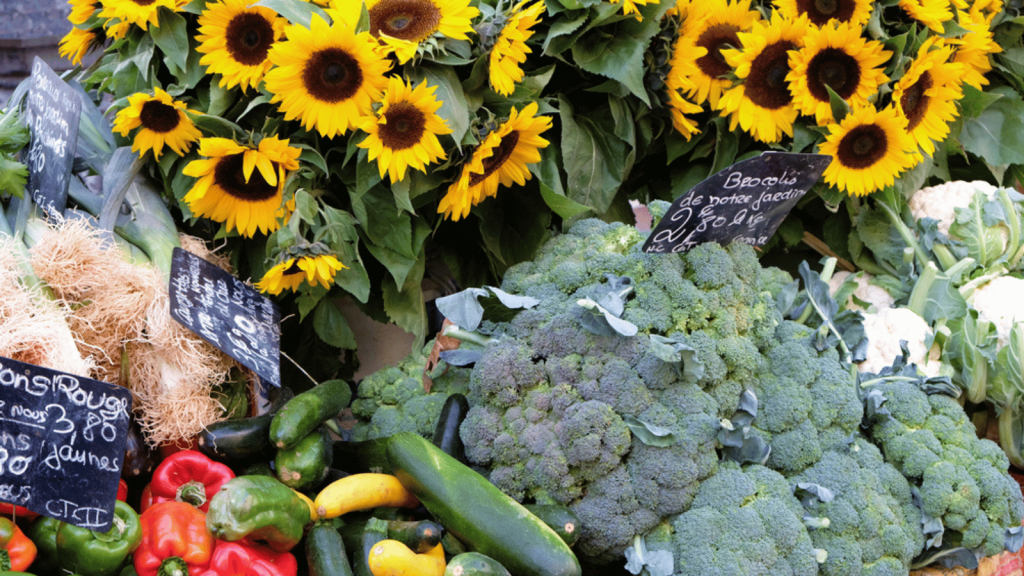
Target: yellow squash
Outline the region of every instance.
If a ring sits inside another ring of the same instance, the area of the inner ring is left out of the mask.
[[[379,507],[400,507],[411,508],[419,506],[419,500],[402,485],[395,476],[385,474],[365,473],[351,475],[331,483],[316,496],[314,503],[317,514],[322,518],[334,518],[352,511],[369,509]]]

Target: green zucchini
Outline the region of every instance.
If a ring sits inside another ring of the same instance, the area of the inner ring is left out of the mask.
[[[471,549],[493,558],[518,576],[581,576],[581,566],[572,551],[550,527],[479,474],[447,454],[417,434],[404,432],[390,436],[385,452],[394,474],[405,487],[417,497],[437,521]]]
[[[466,464],[464,445],[459,434],[459,429],[469,410],[468,402],[465,396],[459,393],[455,393],[448,396],[442,408],[433,436],[434,445],[461,462]]]
[[[299,490],[305,490],[320,485],[327,476],[333,460],[332,441],[329,430],[326,426],[321,426],[301,440],[292,449],[278,449],[274,462],[274,466],[278,480],[290,487]]]
[[[199,451],[216,460],[233,462],[249,460],[260,456],[266,452],[269,445],[269,430],[274,416],[294,395],[289,388],[275,388],[271,393],[272,409],[264,415],[234,420],[226,420],[212,424],[198,434],[197,444]]]
[[[557,533],[568,546],[573,546],[579,538],[579,529],[580,525],[578,517],[567,507],[555,504],[529,504],[523,506],[528,510],[543,521]]]
[[[276,475],[271,465],[267,462],[256,462],[243,469],[241,475],[257,475],[273,477],[276,479]]]
[[[350,402],[352,393],[348,383],[343,380],[331,380],[322,383],[310,390],[302,393],[289,400],[273,418],[269,430],[269,439],[277,449],[291,448],[329,418],[337,416]]]
[[[387,538],[401,542],[416,553],[425,553],[434,548],[441,542],[444,532],[442,527],[437,523],[427,520],[412,521],[399,519],[385,519],[378,516],[373,516],[379,520],[384,520],[387,524]],[[346,547],[354,549],[361,538],[366,528],[367,523],[359,520],[342,525],[338,530],[345,543]]]
[[[352,570],[347,555],[345,546],[340,535],[330,522],[321,522],[314,524],[306,535],[305,550],[309,572],[310,576],[352,576]]]
[[[387,539],[387,525],[385,521],[371,518],[367,523],[362,535],[360,545],[356,547],[352,563],[354,576],[374,576],[368,565],[369,556],[374,546],[381,541]]]
[[[446,554],[450,556],[454,556],[468,552],[464,544],[449,532],[446,531],[442,537],[441,543]]]
[[[466,552],[452,557],[447,564],[444,576],[511,576],[508,570],[500,563],[488,556],[475,552]]]

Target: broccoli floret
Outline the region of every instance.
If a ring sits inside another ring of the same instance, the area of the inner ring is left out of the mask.
[[[432,340],[421,350],[413,352],[396,366],[386,367],[365,377],[358,385],[351,409],[356,420],[352,431],[354,440],[364,440],[384,437],[405,431],[417,433],[427,438],[432,438],[443,405],[450,394],[468,392],[470,369],[445,365],[443,361],[432,373],[433,385],[429,394],[424,393],[422,376],[433,345]]]
[[[807,506],[807,513],[814,518],[827,519],[827,526],[821,526],[809,531],[814,547],[828,552],[819,572],[824,576],[890,575],[906,574],[913,559],[923,548],[924,540],[921,528],[921,513],[913,504],[909,484],[892,466],[886,463],[875,446],[858,437],[847,448],[825,452],[820,460],[803,472],[789,479],[792,484],[810,483],[828,488],[835,496],[829,502],[817,501]]]
[[[955,399],[941,394],[927,394],[913,382],[889,380],[869,386],[871,391],[877,390],[886,399],[882,407],[890,414],[878,414],[867,431],[871,438],[882,450],[886,458],[919,490],[922,510],[926,515],[940,519],[947,531],[958,532],[961,546],[981,551],[985,555],[994,555],[1004,550],[1004,530],[1020,525],[1024,504],[1019,487],[1008,474],[1008,459],[999,456],[991,441],[978,438],[973,424]]]
[[[674,576],[705,576],[711,574],[738,576],[780,575],[811,576],[819,573],[816,552],[802,520],[803,511],[799,502],[791,493],[788,481],[781,475],[765,467],[754,465],[742,468],[732,463],[724,464],[716,475],[702,483],[689,510],[668,520],[669,529],[660,526],[646,540],[647,550],[669,550],[674,556]]]

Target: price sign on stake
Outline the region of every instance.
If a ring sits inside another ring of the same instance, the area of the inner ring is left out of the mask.
[[[104,532],[112,526],[116,496],[122,465],[132,400],[131,392],[126,388],[6,358],[0,356],[0,501],[11,503],[74,525]]]
[[[768,241],[797,202],[819,179],[831,161],[831,156],[824,155],[774,152],[764,152],[760,156],[739,162],[701,182],[689,192],[674,201],[643,246],[644,251],[650,253],[686,252],[700,243],[712,241],[724,244],[737,241],[757,246],[763,245]]]
[[[26,162],[29,167],[28,189],[33,199],[48,214],[63,214],[66,204],[71,172],[76,151],[79,122],[82,104],[77,93],[66,83],[38,56],[34,60],[27,102],[28,118],[31,136]]]
[[[171,317],[275,386],[280,386],[280,313],[275,304],[248,285],[216,266],[180,248],[173,250],[169,287]]]

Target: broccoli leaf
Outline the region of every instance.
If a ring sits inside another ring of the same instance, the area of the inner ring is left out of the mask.
[[[506,308],[513,309],[529,309],[539,304],[539,300],[528,296],[518,296],[510,294],[498,288],[490,286],[484,286],[495,295]]]
[[[794,494],[801,502],[804,507],[811,507],[823,502],[827,503],[834,499],[834,494],[831,490],[816,483],[804,482],[798,482],[793,488]]]
[[[462,367],[472,365],[476,363],[482,355],[481,351],[475,350],[458,349],[439,352],[439,358],[452,366]]]
[[[794,280],[785,286],[784,286],[776,298],[776,305],[778,310],[785,316],[789,316],[793,308],[799,293],[799,280]]]
[[[882,391],[876,389],[868,391],[864,398],[865,410],[865,422],[864,427],[869,426],[881,418],[891,416],[891,412],[883,405],[887,400]]]
[[[639,575],[646,566],[649,576],[672,576],[674,569],[674,559],[672,554],[669,550],[648,551],[644,539],[637,535],[634,539],[634,545],[625,551],[627,562],[624,568],[632,574]]]
[[[660,447],[666,447],[675,444],[677,440],[669,428],[654,425],[638,419],[630,415],[623,416],[623,421],[630,430],[636,436],[645,444]]]
[[[966,548],[960,547],[956,547],[927,553],[915,560],[911,568],[916,569],[922,567],[936,565],[951,569],[959,566],[971,570],[978,568],[978,559],[974,552]]]
[[[1002,254],[1004,249],[998,224],[1006,218],[998,202],[989,202],[987,196],[977,189],[970,205],[966,208],[959,207],[955,208],[956,216],[950,227],[950,235],[957,237],[966,245],[968,255],[976,260],[981,266],[986,267],[997,260]]]
[[[489,296],[486,290],[478,288],[470,288],[457,293],[436,299],[435,303],[439,311],[450,321],[467,330],[475,330],[483,319],[483,308],[478,300],[480,296]]]
[[[1015,526],[1006,529],[1004,543],[1006,550],[1012,553],[1017,553],[1024,544],[1024,529],[1020,526]]]
[[[618,334],[625,336],[635,336],[638,332],[637,326],[614,315],[592,299],[585,298],[577,301],[578,305],[585,309],[588,313],[583,315],[581,319],[581,325],[590,332],[598,335],[611,336]]]
[[[675,364],[678,372],[682,363],[682,368],[680,375],[690,381],[696,381],[704,375],[704,365],[698,358],[697,351],[680,340],[685,336],[679,335],[668,337],[652,334],[650,336],[652,350],[657,357],[665,362]]]
[[[592,294],[593,300],[606,310],[616,317],[620,317],[624,311],[626,297],[633,291],[633,280],[626,276],[619,276],[607,273],[604,275],[609,283],[595,289]]]
[[[727,446],[723,451],[723,455],[727,460],[731,460],[741,464],[748,463],[752,463],[762,465],[768,460],[771,450],[770,446],[759,436],[750,436],[745,438],[742,446],[736,447]]]
[[[920,509],[922,513],[922,532],[926,538],[925,549],[941,547],[944,533],[944,527],[941,518],[930,515],[923,510],[923,502],[918,487],[911,484],[911,492],[914,505]],[[930,559],[927,563],[931,563]]]

